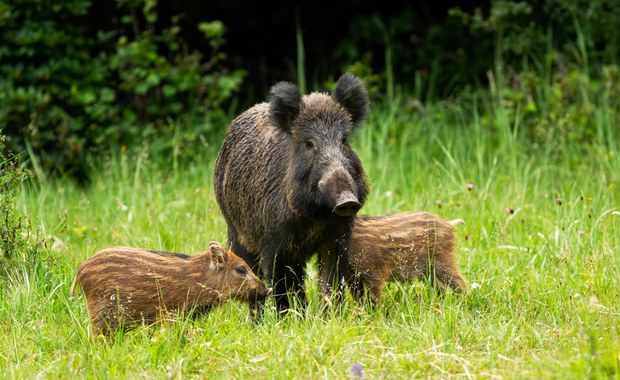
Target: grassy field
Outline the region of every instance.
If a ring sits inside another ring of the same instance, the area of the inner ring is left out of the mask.
[[[142,327],[118,337],[114,343],[90,340],[87,309],[82,295],[69,301],[69,288],[77,266],[97,250],[114,244],[191,253],[203,250],[213,238],[225,244],[226,226],[215,201],[212,186],[212,167],[220,142],[215,140],[192,164],[178,165],[149,157],[148,150],[111,157],[87,191],[65,181],[34,180],[21,191],[19,209],[32,220],[32,232],[46,239],[49,257],[29,273],[15,273],[7,292],[0,293],[0,378],[313,378],[620,378],[620,205],[620,159],[614,118],[604,113],[598,122],[599,140],[588,146],[569,142],[559,146],[534,146],[519,133],[519,116],[506,116],[499,105],[483,119],[470,106],[438,105],[423,114],[406,109],[402,104],[392,107],[376,105],[366,126],[353,140],[372,183],[372,192],[361,213],[374,214],[422,209],[446,218],[464,218],[465,224],[457,227],[459,266],[471,286],[469,294],[440,297],[424,282],[389,285],[379,310],[357,307],[349,296],[340,311],[327,316],[320,312],[314,269],[308,268],[309,306],[304,315],[293,313],[282,319],[268,311],[262,324],[251,323],[246,306],[233,301],[199,320],[180,320],[176,325]]]

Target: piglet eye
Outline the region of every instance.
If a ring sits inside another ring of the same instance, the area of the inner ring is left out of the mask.
[[[314,147],[315,145],[314,144],[311,140],[307,140],[305,143],[306,148],[309,149],[315,148]]]
[[[246,268],[247,267],[242,266],[238,266],[235,268],[235,272],[239,275],[242,276],[246,276],[248,272]]]
[[[348,144],[348,140],[347,136],[343,136],[341,140],[341,143],[344,145]]]

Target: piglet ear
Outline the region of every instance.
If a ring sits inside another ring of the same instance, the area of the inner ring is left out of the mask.
[[[297,86],[289,82],[280,82],[271,87],[269,99],[270,116],[271,122],[285,132],[290,132],[291,125],[294,119],[299,115],[302,105],[301,95]]]
[[[226,263],[228,256],[227,251],[216,242],[212,241],[213,242],[210,242],[209,248],[212,258],[212,262],[218,267]]]
[[[359,78],[350,73],[346,73],[340,77],[333,92],[333,98],[349,112],[354,126],[358,126],[366,117],[369,111],[369,103],[370,103],[367,91]]]

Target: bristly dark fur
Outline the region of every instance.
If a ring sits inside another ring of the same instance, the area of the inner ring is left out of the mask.
[[[292,123],[299,114],[302,106],[301,97],[298,88],[294,84],[287,82],[279,82],[271,88],[269,100],[270,104],[270,117],[273,124],[278,126],[285,131],[289,131]]]
[[[229,246],[259,272],[260,276],[272,284],[278,310],[285,311],[289,306],[288,294],[296,295],[304,303],[303,275],[305,264],[315,252],[319,253],[321,291],[328,296],[336,286],[340,296],[346,268],[347,246],[351,230],[352,216],[365,202],[369,189],[361,162],[349,144],[348,137],[367,115],[369,102],[366,90],[359,79],[347,73],[339,79],[332,95],[316,93],[300,96],[298,88],[290,83],[279,83],[272,87],[269,102],[256,105],[238,116],[230,125],[217,159],[214,171],[214,183],[216,198],[228,225]]]
[[[369,101],[367,93],[365,89],[362,85],[360,79],[349,73],[347,73],[341,77],[334,91],[333,98],[339,103],[351,114],[353,124],[358,125],[365,119],[369,111]]]
[[[361,300],[364,288],[374,304],[379,302],[385,281],[409,281],[428,277],[435,286],[442,290],[449,288],[462,293],[468,286],[457,268],[455,258],[455,234],[452,224],[434,215],[424,212],[405,212],[389,216],[359,216],[355,218],[348,257],[350,271],[348,282],[355,298]]]

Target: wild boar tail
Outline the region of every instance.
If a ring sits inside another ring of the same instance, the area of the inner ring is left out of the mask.
[[[464,224],[465,222],[464,220],[459,218],[460,219],[456,219],[448,221],[449,224],[453,226],[460,224]]]
[[[70,295],[69,299],[71,300],[75,298],[76,289],[78,284],[78,275],[76,274],[71,286]]]

